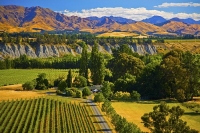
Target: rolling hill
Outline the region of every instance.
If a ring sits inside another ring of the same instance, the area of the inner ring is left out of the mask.
[[[191,34],[195,35],[200,33],[200,24],[197,23],[200,22],[190,19],[182,19],[174,18],[170,20],[167,20],[162,17],[158,16],[154,16],[151,18],[143,20],[144,21],[137,22],[133,20],[119,17],[112,17],[114,16],[100,18],[96,17],[83,18],[75,16],[67,16],[63,14],[56,12],[52,11],[51,9],[39,7],[40,6],[32,7],[26,7],[11,5],[6,6],[0,6],[0,31],[13,32],[36,32],[43,30],[47,31],[56,30],[73,30],[84,31],[93,33],[97,33],[119,31],[125,32],[125,31],[137,33],[141,34],[158,33],[162,32],[166,33],[181,34]]]

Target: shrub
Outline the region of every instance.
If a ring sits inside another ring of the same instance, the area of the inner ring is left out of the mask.
[[[72,89],[68,88],[66,90],[66,96],[73,97],[75,97],[76,94]]]
[[[82,95],[85,96],[89,96],[91,93],[90,89],[88,87],[84,87],[82,91]]]
[[[82,98],[82,91],[78,90],[76,92],[76,98]]]
[[[24,91],[25,90],[31,90],[35,89],[36,85],[36,84],[35,80],[31,81],[29,81],[25,82],[22,86]]]
[[[94,101],[99,103],[104,101],[105,99],[105,98],[101,92],[99,93],[97,93],[94,98]]]
[[[113,98],[114,99],[119,101],[122,100],[130,100],[131,98],[131,96],[129,92],[116,91],[118,92],[114,93]]]

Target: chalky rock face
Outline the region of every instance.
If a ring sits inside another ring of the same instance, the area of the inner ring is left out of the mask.
[[[81,54],[83,48],[80,46],[78,46],[74,49],[71,48],[66,45],[58,45],[42,44],[34,46],[34,47],[28,44],[22,44],[24,45],[16,44],[0,44],[0,60],[1,60],[7,57],[17,58],[24,54],[32,58],[41,57],[41,58],[54,57],[58,57],[62,56],[66,54],[73,54],[71,55]],[[147,44],[138,45],[140,44],[135,44],[133,45],[129,45],[129,46],[133,52],[136,52],[141,55],[147,54],[151,54],[152,55],[157,53],[155,45]],[[105,44],[101,46],[100,44],[98,47],[99,51],[103,53],[107,53],[112,54],[112,49],[116,49],[120,47],[119,46],[118,44],[114,45]],[[88,52],[91,52],[92,48],[93,47],[88,45]]]

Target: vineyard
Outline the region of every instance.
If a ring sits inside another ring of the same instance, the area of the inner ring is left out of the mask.
[[[32,132],[37,133],[35,132],[46,133],[65,133],[74,132],[72,133],[96,132],[95,128],[91,119],[88,114],[89,114],[87,109],[85,105],[83,105],[72,103],[68,103],[61,101],[52,99],[44,98],[38,98],[36,99],[23,100],[9,101],[4,101],[0,102],[0,133],[23,133]]]

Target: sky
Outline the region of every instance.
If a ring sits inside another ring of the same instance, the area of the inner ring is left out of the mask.
[[[106,16],[111,16],[122,17],[132,19],[138,21],[157,15],[157,16],[161,16],[165,18],[166,19],[170,19],[176,17],[185,19],[186,18],[192,18],[196,20],[200,20],[200,0],[0,0],[0,5],[15,5],[27,7],[38,6],[45,8],[48,8],[54,11],[62,13],[68,16],[78,16],[83,18],[88,17],[95,16],[99,17]]]

